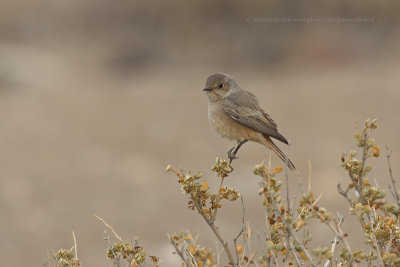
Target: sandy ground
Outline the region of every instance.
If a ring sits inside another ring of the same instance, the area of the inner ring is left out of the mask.
[[[349,216],[343,228],[354,236],[354,247],[362,246],[362,237],[347,210],[346,202],[336,191],[336,183],[349,184],[340,165],[340,155],[354,148],[354,119],[377,118],[380,125],[374,137],[382,149],[388,144],[393,150],[392,162],[395,176],[399,174],[400,146],[398,135],[400,128],[400,111],[399,40],[389,34],[384,40],[386,45],[370,48],[374,34],[353,34],[344,26],[337,26],[331,34],[319,29],[304,30],[296,40],[286,37],[291,43],[278,65],[273,58],[266,63],[234,58],[240,47],[214,48],[208,43],[186,42],[183,36],[176,44],[159,53],[162,60],[146,60],[120,52],[141,49],[135,46],[107,45],[96,39],[56,39],[36,41],[6,38],[0,42],[0,237],[0,257],[4,266],[37,266],[44,260],[49,249],[69,248],[73,245],[71,230],[77,234],[80,260],[87,266],[109,266],[104,253],[107,245],[103,238],[104,226],[93,218],[94,212],[106,219],[128,241],[137,236],[150,255],[158,255],[166,266],[178,266],[179,262],[167,240],[166,233],[189,229],[195,234],[201,232],[200,241],[213,247],[215,239],[199,216],[186,208],[187,198],[182,194],[175,177],[163,171],[168,164],[194,171],[201,170],[214,186],[215,180],[210,168],[216,156],[225,156],[232,143],[219,137],[209,126],[207,115],[207,97],[201,90],[208,75],[222,71],[234,76],[241,87],[256,94],[264,108],[278,124],[281,132],[291,140],[290,155],[305,181],[308,176],[308,160],[312,161],[312,187],[315,195],[322,193],[321,205]],[[258,194],[258,179],[252,173],[253,166],[269,156],[269,152],[258,144],[245,144],[234,164],[235,169],[226,184],[241,190],[246,206],[246,211],[254,230],[263,233],[263,213]],[[221,213],[218,223],[226,236],[233,236],[240,228],[241,210],[240,203],[228,203]],[[371,178],[384,187],[389,182],[385,156],[374,161]],[[329,244],[330,231],[316,224],[314,235],[316,242]],[[297,179],[293,175],[290,182],[291,193],[298,194]],[[273,164],[280,165],[279,161],[274,155]],[[245,27],[265,27],[258,24]],[[227,23],[223,29],[230,29]]]

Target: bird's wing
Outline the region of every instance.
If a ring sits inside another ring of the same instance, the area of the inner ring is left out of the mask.
[[[233,101],[229,99],[225,99],[224,108],[225,112],[233,119],[238,122],[263,134],[267,136],[273,137],[282,142],[288,144],[288,142],[285,137],[280,134],[277,129],[277,125],[268,114],[258,107],[257,103],[252,104],[248,105],[238,105]]]

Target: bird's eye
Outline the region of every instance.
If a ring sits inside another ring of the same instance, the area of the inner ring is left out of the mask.
[[[224,84],[219,84],[218,86],[219,88],[223,88],[224,86]]]

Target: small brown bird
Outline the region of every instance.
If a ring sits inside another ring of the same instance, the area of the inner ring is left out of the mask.
[[[275,152],[288,166],[292,170],[296,169],[294,165],[274,143],[271,139],[271,137],[276,139],[288,145],[287,139],[278,132],[277,125],[267,113],[259,107],[258,101],[253,94],[240,88],[232,77],[226,74],[218,73],[210,76],[206,82],[206,87],[202,90],[207,92],[208,98],[208,112],[210,124],[221,136],[237,142],[236,146],[228,151],[228,156],[231,162],[236,158],[236,154],[241,146],[248,141],[253,141],[264,145]]]

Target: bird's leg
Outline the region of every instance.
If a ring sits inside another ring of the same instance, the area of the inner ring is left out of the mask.
[[[229,160],[230,158],[230,163],[235,159],[237,158],[236,155],[241,146],[248,141],[247,139],[243,139],[243,140],[238,141],[237,145],[229,150],[227,153],[228,155]]]

